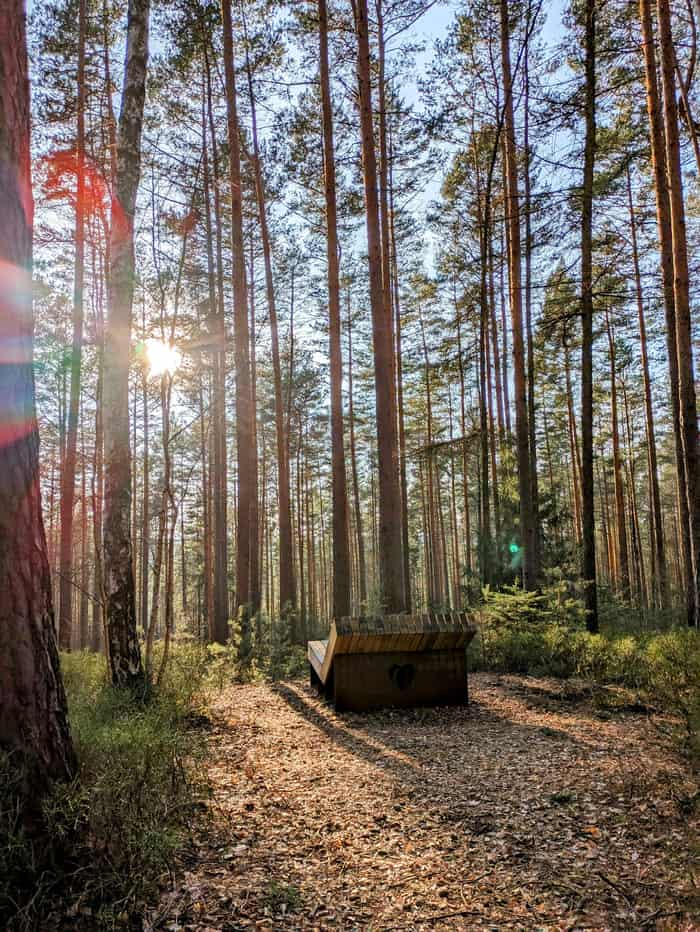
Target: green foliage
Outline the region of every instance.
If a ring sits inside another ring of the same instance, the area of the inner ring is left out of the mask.
[[[258,674],[273,680],[292,678],[302,675],[306,668],[306,653],[305,648],[294,641],[294,632],[299,622],[293,614],[272,618],[261,613],[256,617],[255,634],[252,649],[252,661]]]
[[[224,645],[214,643],[200,647],[206,668],[206,678],[209,685],[219,690],[236,681],[238,674],[238,651],[236,645],[230,642]]]
[[[205,645],[186,635],[179,635],[175,641],[164,679],[159,688],[159,694],[184,713],[204,703],[204,686],[220,690],[233,683],[252,682],[265,678],[276,680],[296,677],[304,674],[306,669],[306,652],[304,647],[294,642],[292,635],[295,622],[294,616],[272,619],[261,613],[250,620],[246,657],[242,658],[239,622],[232,624],[231,637],[225,645],[213,643]],[[160,645],[154,645],[154,667],[158,669]]]
[[[626,618],[621,633],[615,630],[613,612],[608,610],[604,633],[591,635],[585,630],[583,605],[560,584],[535,593],[514,587],[495,592],[484,589],[478,640],[469,653],[471,668],[501,672],[566,678],[576,676],[598,685],[619,685],[635,691],[644,703],[673,713],[683,720],[690,749],[700,756],[700,632],[683,626],[663,631],[644,630],[630,635]]]
[[[700,633],[694,629],[682,628],[660,634],[648,642],[645,653],[648,665],[647,686],[663,705],[673,710],[682,717],[686,729],[688,742],[695,757],[700,761]]]
[[[204,787],[194,778],[199,739],[191,725],[193,713],[201,713],[202,666],[190,647],[176,647],[172,652],[168,677],[146,705],[108,685],[104,658],[84,652],[62,656],[62,667],[68,696],[71,727],[80,768],[72,784],[55,786],[44,800],[42,830],[33,838],[21,827],[17,813],[20,776],[6,754],[0,761],[0,916],[12,928],[32,928],[39,917],[68,913],[74,928],[107,928],[126,921],[139,902],[154,893],[157,882],[186,836],[188,821]]]
[[[268,906],[273,912],[280,912],[284,913],[298,909],[301,904],[301,895],[298,887],[292,884],[284,884],[273,881],[267,887],[265,895],[265,899]]]
[[[0,927],[4,927],[3,921],[14,915],[22,905],[22,900],[30,894],[27,881],[30,877],[36,886],[36,895],[40,898],[45,895],[48,885],[44,879],[47,857],[41,847],[36,845],[28,833],[22,817],[20,801],[24,794],[24,784],[27,777],[26,766],[15,756],[0,750]]]

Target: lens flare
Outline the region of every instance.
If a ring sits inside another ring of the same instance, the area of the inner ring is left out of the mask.
[[[174,345],[155,339],[150,339],[146,341],[146,351],[149,367],[149,374],[152,376],[161,376],[167,373],[171,375],[176,371],[180,364],[181,360],[181,353]]]

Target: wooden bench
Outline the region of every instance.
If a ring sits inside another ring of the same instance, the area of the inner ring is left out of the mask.
[[[308,657],[311,682],[338,710],[367,711],[375,708],[466,704],[468,700],[466,649],[476,632],[476,627],[468,614],[455,612],[418,615],[389,615],[379,618],[345,617],[332,621],[328,639],[308,642]]]

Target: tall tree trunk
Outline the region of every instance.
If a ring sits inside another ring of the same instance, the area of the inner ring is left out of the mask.
[[[599,484],[602,489],[601,502],[601,508],[603,547],[604,561],[603,574],[607,573],[607,581],[611,585],[616,573],[615,550],[611,530],[611,522],[609,500],[609,492],[607,480],[607,470],[598,459]]]
[[[487,402],[486,353],[486,335],[488,307],[485,292],[486,267],[484,263],[484,250],[482,245],[481,293],[479,327],[479,411],[480,415],[479,426],[480,456],[480,572],[482,584],[491,584],[494,580],[493,544],[491,532],[489,467],[489,444]]]
[[[141,385],[143,412],[143,449],[142,468],[143,476],[142,489],[141,534],[140,587],[140,624],[142,629],[145,633],[149,628],[148,615],[150,560],[150,431],[149,413],[148,374],[147,367],[143,366],[141,377]],[[143,314],[143,338],[146,338],[145,304]]]
[[[520,533],[523,552],[522,559],[523,585],[528,591],[535,588],[539,576],[536,515],[534,509],[527,406],[527,387],[523,330],[521,271],[520,216],[517,161],[510,53],[510,38],[508,0],[500,0],[501,36],[501,53],[505,100],[504,104],[505,154],[507,188],[506,211],[509,234],[509,274],[513,348],[513,365],[516,423],[516,440],[520,505]]]
[[[279,546],[279,611],[284,615],[296,607],[296,586],[294,574],[293,543],[290,492],[289,443],[285,421],[280,356],[278,318],[273,276],[270,238],[267,220],[266,197],[259,148],[256,107],[248,51],[246,47],[246,63],[251,110],[251,123],[254,158],[255,185],[264,262],[266,297],[269,315],[274,388],[277,462],[278,470]]]
[[[81,497],[80,505],[81,512],[81,576],[79,610],[79,634],[78,643],[81,650],[87,649],[89,642],[89,590],[88,545],[88,516],[87,493],[87,464],[88,460],[85,447],[84,414],[81,413]]]
[[[462,473],[465,551],[465,565],[467,573],[471,574],[473,566],[471,547],[471,530],[469,500],[469,484],[468,447],[466,435],[466,406],[465,379],[460,311],[458,310],[455,292],[455,310],[457,322],[457,334],[458,364],[460,383],[460,423],[462,435]]]
[[[616,512],[618,584],[620,594],[625,602],[629,602],[630,592],[629,559],[624,489],[622,476],[623,470],[621,458],[617,393],[617,381],[616,350],[614,336],[610,320],[609,310],[606,306],[606,320],[610,359],[611,395],[611,412],[614,488]]]
[[[489,298],[488,319],[484,328],[485,354],[486,393],[490,463],[491,470],[496,550],[499,568],[502,564],[503,540],[503,530],[501,517],[500,498],[498,484],[497,453],[498,439],[495,427],[495,422],[493,406],[492,360],[491,356],[490,325],[493,314],[495,299],[493,288],[489,287]],[[489,272],[491,272],[491,253],[489,249]],[[494,280],[490,274],[490,286]]]
[[[593,423],[593,292],[592,261],[593,239],[592,220],[594,167],[596,144],[596,115],[595,111],[596,77],[595,63],[596,27],[595,0],[586,0],[585,13],[585,136],[583,181],[581,215],[581,304],[582,326],[581,401],[581,441],[582,445],[581,464],[583,551],[582,574],[584,585],[584,601],[587,613],[586,622],[589,631],[596,632],[598,627],[595,538]]]
[[[656,591],[656,600],[658,607],[665,608],[668,600],[668,589],[666,559],[664,546],[663,523],[659,485],[656,440],[647,343],[646,326],[637,240],[636,221],[632,193],[631,177],[628,165],[627,172],[627,187],[633,263],[636,293],[644,394],[647,453],[651,524],[651,548],[655,571],[652,582],[653,587]]]
[[[406,606],[404,579],[398,444],[394,348],[391,309],[384,300],[382,273],[380,229],[377,190],[377,174],[373,127],[373,117],[367,0],[352,0],[357,40],[357,69],[365,198],[370,287],[370,300],[372,313],[377,429],[380,525],[379,534],[380,597],[383,609],[390,613],[404,611]]]
[[[575,416],[571,372],[569,347],[565,333],[562,340],[564,353],[565,386],[567,409],[572,470],[574,525],[574,537],[577,543],[582,540],[582,517],[581,484],[582,466],[579,448]]]
[[[457,511],[456,476],[454,445],[455,441],[454,432],[454,417],[451,384],[448,388],[448,401],[450,444],[450,506],[451,536],[453,575],[453,588],[452,607],[457,610],[461,610],[461,571],[459,549]]]
[[[208,468],[208,456],[207,429],[204,416],[204,394],[201,373],[199,377],[198,391],[200,424],[200,450],[202,502],[203,556],[203,595],[204,611],[207,622],[207,638],[213,642],[215,636],[214,623],[213,574],[213,560],[211,506],[211,474]]]
[[[408,513],[405,412],[404,397],[402,349],[402,320],[399,289],[399,275],[397,255],[397,241],[395,225],[393,171],[393,156],[391,126],[389,123],[389,203],[391,250],[391,262],[393,274],[393,307],[395,330],[396,369],[400,480],[402,508],[402,532],[405,605],[406,611],[410,613],[412,609]]]
[[[685,495],[688,507],[690,536],[689,560],[686,574],[688,623],[700,627],[700,460],[698,456],[698,435],[689,290],[687,245],[682,184],[682,174],[675,78],[675,55],[671,26],[671,12],[668,0],[657,0],[663,101],[673,256],[673,270],[675,313],[675,338],[678,369],[681,442],[685,476]]]
[[[164,476],[160,512],[158,516],[158,529],[153,566],[153,580],[152,603],[148,627],[146,633],[145,665],[147,676],[151,678],[152,668],[152,653],[154,638],[158,634],[161,597],[161,584],[163,563],[165,559],[167,570],[166,536],[168,532],[171,500],[170,415],[171,377],[165,372],[161,377],[160,391],[161,401],[161,425],[163,452]]]
[[[141,139],[148,55],[148,28],[150,0],[129,0],[127,19],[127,41],[124,80],[117,144],[117,170],[112,199],[110,240],[109,309],[105,340],[104,390],[105,504],[103,527],[106,614],[107,618],[108,654],[112,679],[115,685],[139,688],[144,680],[136,624],[134,573],[130,524],[131,490],[129,420],[129,361],[134,283],[134,218],[141,160]]]
[[[377,23],[378,56],[377,67],[378,128],[380,156],[379,165],[379,198],[382,268],[382,298],[392,331],[392,340],[398,426],[399,460],[399,479],[401,499],[401,536],[404,600],[403,611],[411,612],[411,589],[408,534],[408,515],[403,387],[403,369],[401,353],[401,318],[399,301],[395,230],[393,208],[393,174],[390,131],[387,113],[386,62],[386,48],[383,12],[383,0],[375,0]]]
[[[228,589],[228,458],[226,452],[226,338],[224,318],[224,287],[222,217],[218,167],[218,152],[212,100],[211,71],[207,40],[203,45],[207,106],[207,117],[211,142],[211,166],[213,175],[216,256],[216,297],[211,279],[214,264],[210,236],[207,245],[207,255],[209,274],[209,304],[210,327],[215,336],[217,346],[212,355],[212,408],[210,420],[212,460],[209,476],[211,491],[211,510],[213,538],[213,570],[212,601],[209,629],[212,640],[224,645],[228,639],[229,600]],[[203,168],[206,155],[206,146],[203,152]],[[211,214],[207,220],[211,228]],[[207,200],[204,208],[210,210]]]
[[[204,599],[209,641],[226,644],[228,636],[228,588],[220,583],[222,570],[220,559],[227,568],[227,529],[225,517],[216,517],[216,510],[223,505],[221,498],[223,490],[218,471],[222,468],[221,457],[223,447],[219,435],[223,423],[220,410],[223,400],[220,394],[223,388],[219,373],[223,354],[217,344],[212,354],[210,395],[211,406],[207,429],[204,422],[204,391],[201,374],[199,380],[200,432],[200,451],[202,471],[204,542]],[[207,139],[207,124],[203,100],[202,125],[202,161],[208,289],[207,315],[209,328],[214,331],[214,339],[218,343],[223,323],[218,300],[213,245],[213,234],[210,197],[211,179]],[[208,60],[205,56],[206,96],[210,101],[210,83],[208,79]],[[219,602],[215,601],[217,589],[219,593]]]
[[[644,57],[647,106],[650,129],[650,142],[654,182],[664,302],[669,378],[677,477],[677,490],[682,562],[687,571],[692,566],[691,557],[690,524],[688,501],[686,494],[685,462],[680,423],[680,404],[678,362],[676,344],[676,310],[675,303],[673,245],[667,165],[668,161],[661,106],[658,87],[657,68],[651,8],[651,0],[639,0]],[[689,620],[692,616],[692,589],[686,576],[686,595]]]
[[[78,423],[79,419],[84,306],[83,297],[84,285],[85,197],[85,118],[86,96],[85,66],[86,54],[86,0],[78,0],[77,118],[76,149],[76,191],[74,279],[72,325],[72,340],[70,360],[70,397],[68,413],[65,456],[62,473],[60,510],[61,514],[59,592],[59,646],[68,651],[71,647],[73,571],[72,560]]]
[[[210,323],[218,348],[213,352],[212,381],[212,411],[210,421],[212,453],[212,463],[209,476],[212,495],[213,564],[212,609],[209,625],[212,640],[224,645],[228,639],[229,602],[228,579],[228,462],[226,444],[226,341],[224,311],[224,289],[222,215],[218,169],[218,151],[212,99],[211,72],[207,41],[203,45],[208,120],[211,140],[211,163],[213,182],[216,258],[216,302],[214,303],[212,284],[209,285]],[[210,252],[208,242],[208,269],[213,268],[213,256]]]
[[[303,632],[307,617],[307,598],[308,586],[306,576],[305,565],[304,528],[304,516],[302,490],[302,427],[299,423],[299,435],[296,454],[296,499],[297,521],[297,545],[299,569],[300,597],[299,606],[300,610],[299,621],[295,640],[301,642],[303,638]]]
[[[627,478],[629,494],[630,530],[630,535],[632,555],[632,565],[635,571],[640,604],[643,609],[648,608],[648,599],[646,575],[642,550],[636,483],[636,474],[633,444],[634,444],[633,430],[626,384],[622,381],[623,402],[625,419],[625,429],[627,445]]]
[[[249,643],[249,617],[251,598],[251,565],[252,547],[258,545],[252,538],[252,521],[251,504],[257,501],[257,490],[255,486],[255,458],[253,412],[250,359],[250,338],[248,321],[246,276],[243,231],[240,147],[235,78],[231,10],[230,0],[222,0],[224,67],[230,169],[233,270],[234,335],[235,341],[237,469],[238,483],[236,542],[236,605],[241,614],[241,636],[243,645]]]
[[[94,556],[94,596],[91,638],[91,647],[94,652],[99,651],[104,641],[105,628],[106,624],[102,551],[102,519],[104,492],[103,447],[103,385],[104,351],[103,275],[95,275],[95,264],[93,258],[93,278],[98,280],[98,292],[95,304],[95,336],[97,359],[97,381],[95,405],[95,420],[94,459],[92,479],[93,546]]]
[[[526,38],[523,56],[524,84],[524,103],[523,138],[524,160],[523,171],[524,183],[525,237],[525,321],[527,352],[527,395],[532,508],[535,523],[536,566],[541,564],[542,534],[539,519],[539,501],[536,426],[535,381],[535,359],[533,347],[532,306],[532,261],[533,247],[529,125],[530,109],[530,82],[529,67],[531,24],[531,10],[528,4],[526,27]]]
[[[50,574],[40,499],[38,427],[36,422],[33,365],[32,266],[32,204],[30,158],[30,105],[24,5],[20,0],[8,0],[0,6],[0,146],[0,382],[0,409],[3,413],[3,441],[0,445],[0,612],[0,746],[17,753],[17,762],[25,761],[32,767],[26,785],[28,810],[35,815],[39,808],[38,799],[50,778],[69,778],[75,767],[54,631]]]
[[[250,612],[253,617],[259,613],[261,602],[261,571],[259,543],[260,539],[260,521],[258,460],[257,377],[257,341],[255,307],[255,279],[254,248],[252,230],[249,238],[250,248],[249,296],[250,304],[250,371],[252,412],[251,413],[253,450],[252,463],[252,485],[254,496],[250,503]]]
[[[501,304],[501,329],[503,346],[501,355],[502,365],[502,381],[504,397],[504,413],[507,436],[510,438],[512,434],[511,417],[509,368],[508,363],[509,354],[508,345],[508,335],[506,307],[505,273],[507,250],[508,234],[506,218],[504,217],[501,232],[500,284]]]
[[[326,0],[319,0],[319,59],[322,109],[324,179],[326,214],[326,226],[331,409],[333,584],[333,598],[332,617],[339,618],[350,614],[350,596],[351,584],[347,497],[342,394],[342,354],[337,222],[336,186],[332,101],[330,87],[328,45],[328,26]]]
[[[418,310],[424,365],[424,375],[426,410],[426,447],[425,466],[427,490],[429,565],[431,569],[429,596],[430,608],[437,609],[442,605],[444,598],[443,581],[441,577],[442,562],[441,553],[439,494],[439,471],[433,446],[433,413],[430,367],[422,308],[419,303]]]
[[[187,620],[189,612],[188,583],[187,558],[185,530],[184,502],[180,512],[180,549],[181,565],[180,569],[181,575],[181,607],[183,620]]]
[[[353,377],[352,324],[352,317],[350,305],[350,296],[348,292],[348,396],[349,408],[348,412],[351,467],[353,491],[354,510],[358,557],[359,593],[360,613],[367,607],[367,574],[362,514],[359,485],[356,448],[354,406]]]

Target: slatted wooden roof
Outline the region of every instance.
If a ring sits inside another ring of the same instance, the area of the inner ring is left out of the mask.
[[[470,615],[463,612],[450,612],[413,615],[397,614],[374,617],[346,616],[332,621],[328,639],[308,642],[308,659],[322,683],[325,683],[331,669],[334,656],[342,654],[383,653],[399,651],[416,652],[466,648],[476,633],[476,627]]]

